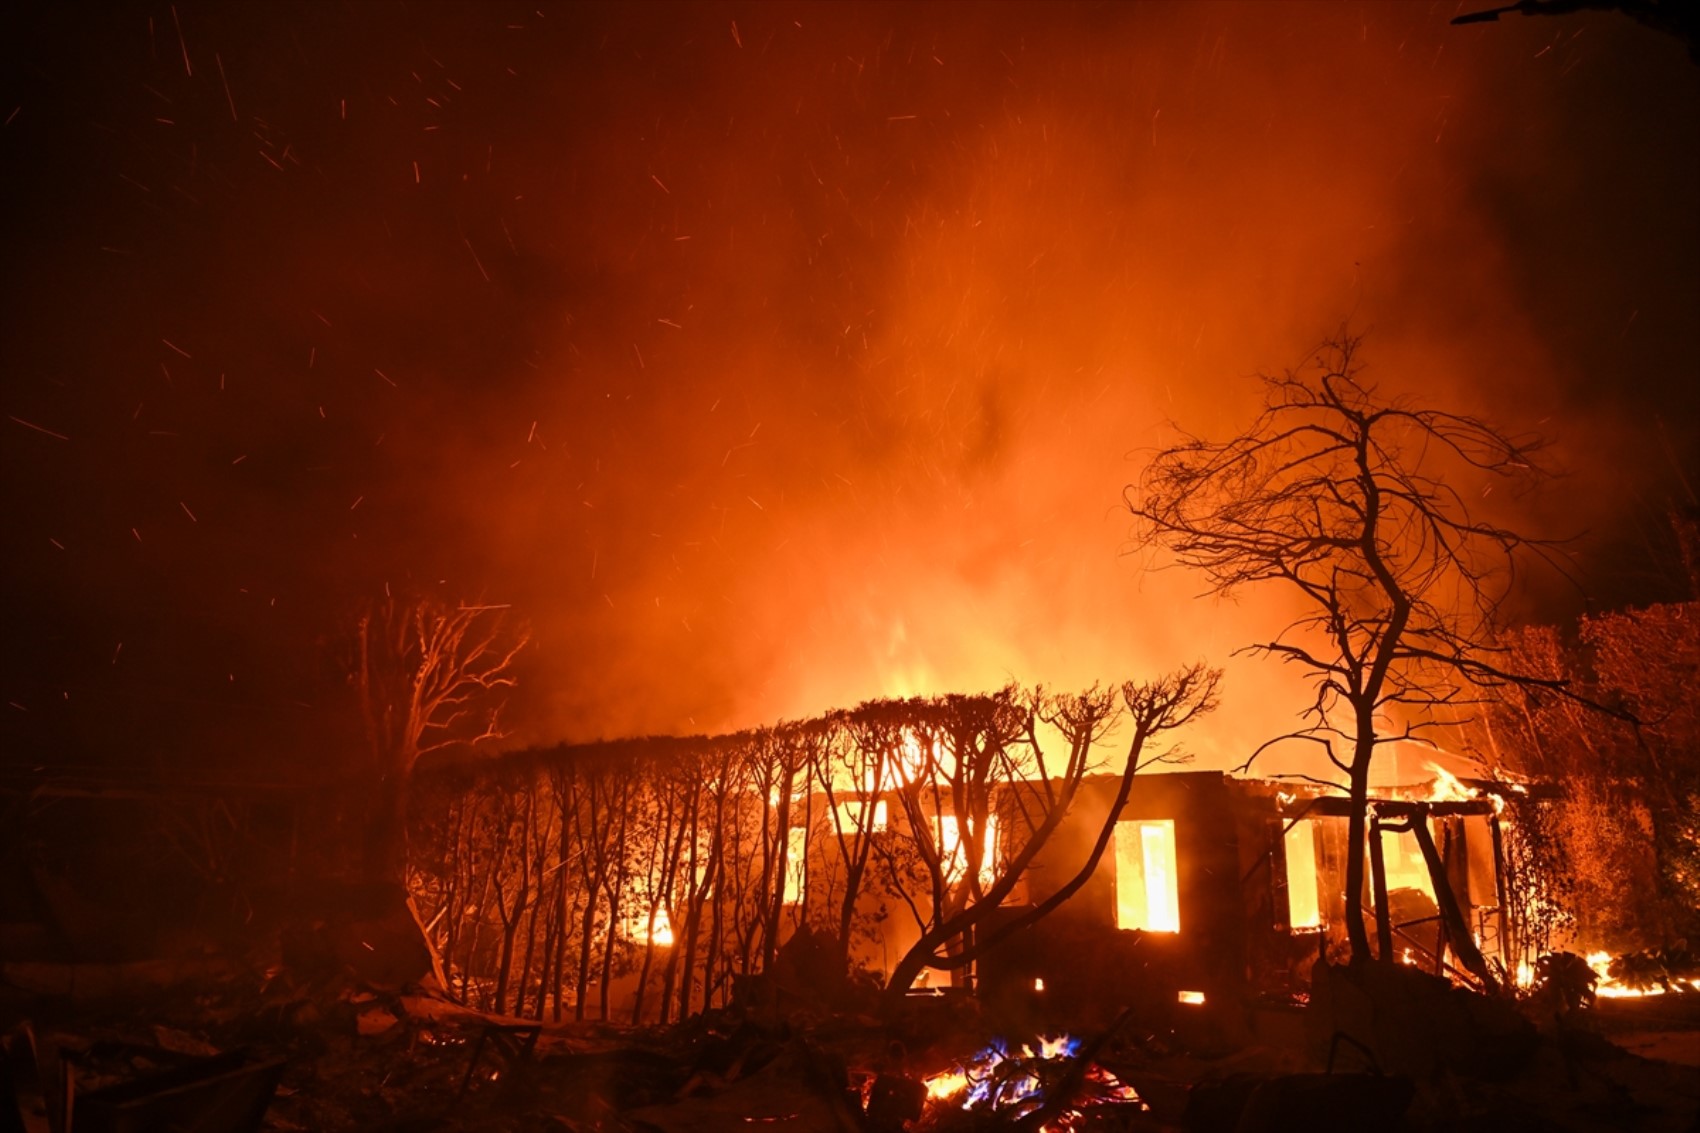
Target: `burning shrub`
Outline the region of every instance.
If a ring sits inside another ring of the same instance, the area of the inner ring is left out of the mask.
[[[1582,1011],[1592,1008],[1596,1000],[1598,975],[1583,957],[1568,951],[1542,955],[1535,964],[1531,1003],[1544,1015],[1550,1015],[1560,1026]]]

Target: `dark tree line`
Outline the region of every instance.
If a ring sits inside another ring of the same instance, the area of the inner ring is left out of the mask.
[[[484,1010],[533,1017],[673,1020],[730,1001],[738,982],[773,970],[780,948],[799,929],[831,944],[841,961],[898,941],[885,994],[895,1000],[925,971],[965,969],[1003,934],[1046,914],[1067,894],[1001,920],[997,936],[984,931],[992,911],[1010,901],[1022,872],[1066,816],[1083,779],[1114,761],[1122,782],[1107,823],[1115,822],[1138,770],[1168,756],[1158,741],[1215,705],[1217,673],[1196,666],[1151,682],[1062,696],[1012,687],[988,695],[877,701],[822,717],[724,736],[635,740],[530,753],[434,770],[415,780],[409,884],[452,995]],[[1084,882],[1108,843],[1109,826],[1073,886]]]

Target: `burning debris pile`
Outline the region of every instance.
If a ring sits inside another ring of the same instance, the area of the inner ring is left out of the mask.
[[[1016,1127],[1054,1133],[1103,1127],[1105,1121],[1128,1111],[1143,1112],[1148,1108],[1134,1090],[1092,1059],[1102,1040],[1088,1047],[1079,1039],[1067,1034],[1017,1046],[1000,1038],[954,1068],[925,1079],[930,1107],[922,1128],[947,1133],[951,1130],[980,1128],[994,1121]]]

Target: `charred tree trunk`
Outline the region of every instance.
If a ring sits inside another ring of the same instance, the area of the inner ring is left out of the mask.
[[[1345,912],[1347,933],[1353,962],[1365,961],[1372,955],[1364,918],[1365,856],[1367,844],[1368,790],[1370,764],[1373,753],[1373,739],[1360,738],[1352,766],[1349,785],[1350,810],[1348,821],[1345,884]]]

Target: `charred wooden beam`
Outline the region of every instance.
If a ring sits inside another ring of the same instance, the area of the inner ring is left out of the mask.
[[[1425,814],[1437,817],[1472,816],[1488,816],[1496,813],[1495,802],[1490,798],[1420,802],[1404,800],[1372,799],[1371,804],[1376,812],[1384,818],[1397,820],[1411,817],[1420,810]],[[1349,817],[1352,807],[1351,799],[1343,797],[1327,797],[1310,801],[1309,806],[1310,814],[1329,817]]]
[[[1483,985],[1489,994],[1498,994],[1498,983],[1474,940],[1428,826],[1429,806],[1439,807],[1446,804],[1416,804],[1410,818],[1410,828],[1417,841],[1429,871],[1437,903],[1450,944],[1462,963]]]

